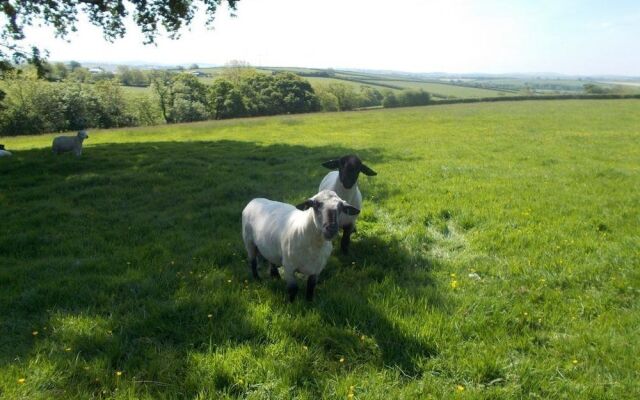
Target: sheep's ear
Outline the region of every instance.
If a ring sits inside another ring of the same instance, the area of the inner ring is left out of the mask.
[[[369,176],[373,176],[377,175],[377,173],[367,166],[363,164],[362,163],[360,169],[365,175]]]
[[[360,210],[357,208],[345,202],[343,204],[342,210],[345,214],[350,215],[352,216],[357,215],[360,213]]]
[[[330,160],[323,163],[322,164],[325,168],[332,169],[338,169],[340,166],[340,160],[338,159],[332,159],[334,160]]]
[[[316,201],[312,199],[307,199],[306,201],[297,205],[296,206],[297,209],[303,211],[316,206]]]

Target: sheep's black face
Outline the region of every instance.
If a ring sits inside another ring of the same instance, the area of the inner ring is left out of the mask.
[[[348,189],[352,187],[356,184],[360,171],[362,163],[360,159],[356,156],[351,155],[340,158],[340,163],[339,174],[340,180],[343,184],[344,187]]]
[[[362,172],[366,175],[373,176],[377,173],[362,163],[362,161],[355,155],[348,155],[335,160],[331,160],[323,163],[323,166],[332,169],[338,169],[339,173],[339,178],[344,187],[348,189],[352,188],[357,182],[360,172]]]
[[[339,216],[341,212],[350,215],[357,215],[360,211],[342,200],[335,192],[328,190],[324,190],[296,207],[301,210],[306,210],[313,207],[314,213],[314,219],[317,229],[321,231],[325,240],[330,241],[336,236],[339,230]]]

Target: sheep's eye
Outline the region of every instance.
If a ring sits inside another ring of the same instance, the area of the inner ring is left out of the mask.
[[[318,209],[322,208],[323,204],[324,203],[320,202],[316,201],[314,205],[315,210],[316,209]]]

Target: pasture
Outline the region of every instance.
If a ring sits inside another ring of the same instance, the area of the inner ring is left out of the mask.
[[[513,93],[503,91],[469,87],[452,84],[421,81],[390,80],[383,83],[400,86],[406,89],[424,90],[430,93],[435,97],[456,98],[469,98],[492,97],[498,97],[508,95],[518,95]]]
[[[0,163],[0,399],[169,398],[330,399],[640,398],[640,100],[590,100],[487,103],[243,119],[89,132],[82,158],[50,154],[51,135],[0,138],[15,156]],[[359,178],[365,204],[348,257],[335,252],[319,279],[315,301],[287,303],[284,282],[270,279],[264,266],[262,283],[251,280],[240,235],[240,211],[251,198],[262,196],[295,204],[314,194],[325,172],[320,162],[355,151],[379,176]]]

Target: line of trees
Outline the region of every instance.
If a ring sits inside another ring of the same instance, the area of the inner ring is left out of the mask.
[[[190,74],[175,74],[165,71],[159,71],[152,74],[150,79],[153,92],[158,101],[162,116],[166,123],[184,122],[211,119],[221,119],[238,117],[301,113],[319,111],[320,107],[319,100],[309,82],[291,73],[281,73],[273,75],[254,73],[236,75],[232,70],[230,75],[216,79],[212,85],[205,85],[196,77]]]
[[[413,106],[428,105],[431,101],[431,95],[427,92],[421,89],[417,90],[406,90],[402,91],[397,94],[393,92],[388,92],[384,98],[382,104],[384,108],[404,107]]]
[[[229,71],[211,85],[204,84],[192,74],[155,71],[149,73],[150,91],[137,93],[125,91],[118,79],[102,80],[89,85],[85,81],[69,78],[56,83],[37,78],[37,72],[33,69],[6,72],[0,81],[0,135],[15,135],[74,130],[94,127],[103,128],[185,122],[238,117],[312,112],[321,110],[321,105],[318,97],[309,83],[292,73],[282,73],[270,75],[246,71]]]
[[[315,91],[309,82],[290,72],[268,74],[260,73],[246,65],[234,64],[229,66],[210,84],[205,84],[192,74],[165,70],[143,71],[127,67],[119,67],[117,75],[102,76],[101,72],[92,74],[78,63],[73,62],[67,65],[61,63],[47,64],[44,79],[39,79],[40,71],[30,67],[8,72],[0,76],[0,135],[16,135],[75,130],[89,128],[104,128],[186,122],[216,119],[325,111],[343,111],[373,107],[396,107],[428,104],[431,100],[429,93],[420,90],[390,91],[382,92],[369,86],[338,83],[318,86]],[[128,90],[125,86],[147,86],[148,90]]]
[[[101,81],[117,79],[123,86],[147,87],[150,83],[150,71],[143,70],[126,66],[118,66],[115,73],[102,70],[98,68],[94,72],[75,61],[72,61],[67,64],[60,62],[51,63],[47,62],[43,62],[40,68],[40,76],[45,80],[52,82],[59,82],[71,80],[86,83],[93,83]]]
[[[152,103],[126,97],[120,85],[114,81],[103,81],[90,85],[71,80],[53,84],[37,78],[34,71],[12,71],[5,74],[2,84],[4,96],[0,105],[0,135],[15,135],[74,130],[91,127],[110,128],[153,123],[158,120],[148,115]]]

